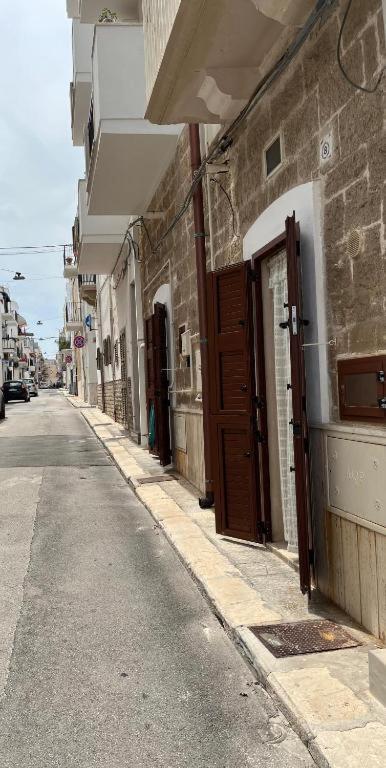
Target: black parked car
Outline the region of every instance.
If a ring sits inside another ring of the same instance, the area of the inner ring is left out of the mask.
[[[4,419],[5,417],[5,400],[3,392],[1,388],[0,389],[0,419]]]
[[[4,383],[2,389],[3,389],[4,399],[6,403],[11,400],[22,400],[26,402],[30,402],[30,395],[28,387],[23,381],[8,381]]]

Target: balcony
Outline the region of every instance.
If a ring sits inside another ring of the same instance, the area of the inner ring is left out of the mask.
[[[78,0],[79,12],[82,23],[94,24],[98,22],[102,12],[106,7],[106,0]],[[111,9],[116,13],[119,21],[138,21],[141,8],[141,0],[115,0],[111,5]]]
[[[12,338],[7,339],[3,337],[2,342],[2,349],[4,353],[15,352],[16,350],[16,340]]]
[[[87,122],[90,108],[92,86],[91,59],[94,30],[93,24],[81,24],[78,18],[73,19],[72,34],[73,60],[73,81],[70,87],[72,137],[74,146],[83,146],[84,128]]]
[[[96,302],[96,274],[79,274],[78,276],[79,292],[80,298],[90,304],[95,306]]]
[[[282,2],[274,0],[188,0],[143,0],[143,11],[146,59],[147,118],[157,124],[202,122],[215,124],[233,120],[247,103],[256,87],[282,55],[306,21],[316,4],[316,0],[297,0]]]
[[[65,318],[64,329],[66,333],[69,333],[83,330],[83,322],[80,303],[71,302],[67,302],[65,306]]]
[[[127,228],[129,220],[129,216],[90,216],[88,212],[87,199],[86,180],[80,180],[78,187],[78,215],[76,252],[78,260],[78,273],[110,274],[117,260]]]
[[[65,246],[63,257],[63,261],[64,265],[63,270],[63,278],[72,278],[77,276],[78,272],[76,258],[74,250],[71,246]]]
[[[85,144],[89,144],[90,155],[87,184],[88,214],[117,216],[142,214],[146,212],[153,196],[174,154],[181,126],[155,126],[144,119],[145,105],[145,87],[143,29],[141,25],[115,24],[96,24],[92,60],[93,96],[93,106]]]

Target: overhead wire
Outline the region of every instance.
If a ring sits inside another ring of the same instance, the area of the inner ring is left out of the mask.
[[[351,8],[353,0],[348,0],[341,26],[339,31],[337,47],[337,59],[339,68],[348,83],[357,90],[370,94],[375,93],[381,82],[384,73],[384,69],[383,67],[375,83],[372,87],[363,86],[360,84],[355,82],[348,74],[344,67],[342,60],[342,39],[343,35]]]
[[[232,217],[232,226],[234,237],[240,238],[240,234],[237,230],[236,225],[236,215],[230,195],[222,184],[220,180],[215,177],[211,177],[210,181],[214,184],[217,184],[226,198],[228,202],[231,211]]]

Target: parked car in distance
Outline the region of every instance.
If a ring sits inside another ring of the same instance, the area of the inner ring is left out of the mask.
[[[2,388],[0,388],[0,419],[4,419],[5,417],[5,400]]]
[[[23,381],[15,380],[17,381],[10,381],[4,382],[2,389],[3,389],[4,398],[6,403],[12,400],[23,400],[26,402],[30,402],[30,395],[28,387]]]
[[[34,396],[37,397],[38,395],[38,387],[34,379],[32,378],[27,378],[22,381],[28,386],[30,396]]]

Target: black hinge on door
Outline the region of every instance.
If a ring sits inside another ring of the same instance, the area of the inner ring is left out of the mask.
[[[301,437],[302,435],[302,427],[301,422],[296,421],[295,423],[292,418],[289,423],[293,428],[293,436],[296,437]]]
[[[261,431],[257,430],[256,437],[257,442],[261,444],[262,444],[266,443],[266,439],[265,435],[262,434]]]
[[[265,408],[265,399],[257,395],[252,398],[253,402],[257,409],[261,409]]]
[[[261,520],[257,522],[257,529],[260,536],[270,538],[270,529],[266,522],[262,520]]]
[[[385,382],[385,372],[382,370],[381,370],[377,372],[377,381],[383,383]]]
[[[314,549],[309,549],[309,563],[311,567],[313,567],[315,563]]]
[[[382,397],[384,398],[378,398],[378,402],[379,408],[386,410],[386,397]]]

